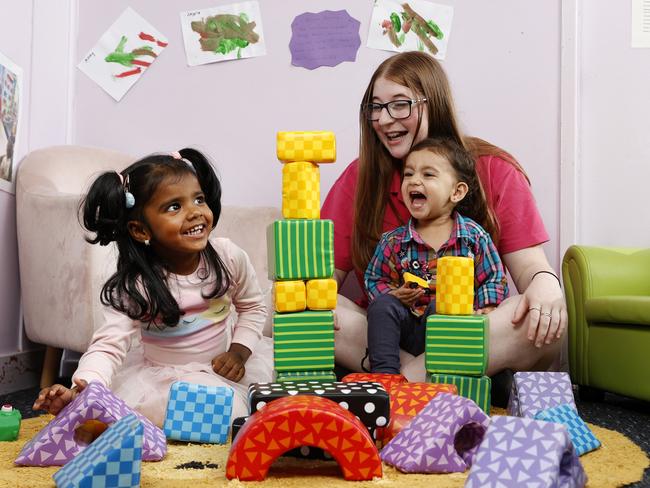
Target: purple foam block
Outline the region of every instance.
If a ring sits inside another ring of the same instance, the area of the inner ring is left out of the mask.
[[[564,404],[568,404],[576,409],[570,377],[566,372],[516,372],[514,376],[507,409],[508,415],[521,417],[534,418],[539,411]]]
[[[463,472],[470,466],[489,423],[489,418],[472,400],[459,396],[441,392],[429,402],[416,417],[393,438],[382,450],[380,454],[382,460],[403,472],[412,473],[438,473]]]
[[[359,34],[360,22],[349,15],[346,10],[332,11],[328,10],[317,13],[304,13],[296,17],[292,23],[292,37],[289,46],[292,56],[292,65],[306,68],[311,70],[323,66],[335,66],[344,61],[355,61],[357,52],[361,42]]]
[[[587,479],[586,475],[564,425],[525,418],[502,416],[494,416],[476,455],[464,488],[478,488],[534,486],[540,488],[580,488],[585,486]]]
[[[124,401],[117,397],[102,384],[92,381],[76,398],[60,411],[56,417],[29,441],[25,445],[14,462],[18,465],[39,466],[64,465],[88,446],[76,438],[76,429],[89,420],[96,420],[110,425],[130,414],[134,414],[143,424],[143,440],[142,459],[149,461],[161,460],[165,456],[167,449],[166,439],[163,432],[144,416],[128,407]]]

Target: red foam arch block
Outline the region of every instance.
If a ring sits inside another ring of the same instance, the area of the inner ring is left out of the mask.
[[[237,478],[243,481],[263,481],[270,467],[277,458],[287,451],[300,446],[313,446],[328,451],[340,466],[345,479],[349,481],[371,480],[375,477],[382,477],[382,466],[377,449],[365,426],[354,415],[331,400],[322,397],[306,395],[296,395],[275,400],[251,416],[242,428],[232,444],[226,467],[226,478],[231,479]]]

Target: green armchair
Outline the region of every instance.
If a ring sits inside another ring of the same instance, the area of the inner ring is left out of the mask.
[[[569,319],[569,359],[572,381],[587,393],[590,388],[618,393],[623,395],[650,401],[650,249],[627,249],[581,246],[574,245],[569,248],[563,258],[562,269]]]

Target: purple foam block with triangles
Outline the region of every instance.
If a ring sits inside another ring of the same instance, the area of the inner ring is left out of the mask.
[[[539,411],[567,403],[576,410],[571,381],[568,373],[562,372],[516,372],[514,376],[507,408],[508,415],[521,417],[534,418]]]
[[[476,455],[464,488],[503,488],[524,486],[542,488],[581,488],[585,486],[587,479],[586,475],[567,432],[565,427],[561,424],[517,417],[503,416],[494,416]]]
[[[76,429],[89,420],[96,420],[109,425],[132,413],[143,423],[143,440],[142,459],[149,461],[161,460],[165,456],[167,449],[166,439],[163,431],[142,415],[128,407],[124,401],[117,397],[104,386],[96,382],[91,382],[76,398],[60,411],[56,417],[29,441],[25,445],[14,462],[18,465],[39,466],[64,465],[88,446],[76,437]]]
[[[380,454],[382,460],[403,472],[412,473],[438,473],[463,472],[470,466],[489,423],[489,418],[472,400],[459,396],[446,393],[439,393],[421,410],[419,414],[392,439],[382,450]]]

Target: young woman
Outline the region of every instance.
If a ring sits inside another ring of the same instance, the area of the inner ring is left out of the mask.
[[[427,54],[416,52],[396,54],[383,62],[373,74],[362,101],[360,113],[361,139],[359,159],[349,165],[331,189],[322,208],[321,217],[332,219],[335,224],[335,262],[337,280],[342,283],[349,272],[354,272],[360,281],[382,234],[408,222],[409,214],[400,192],[400,178],[404,160],[413,145],[428,137],[451,138],[469,150],[476,160],[476,170],[489,207],[489,229],[498,251],[520,294],[507,299],[490,313],[490,352],[487,373],[491,375],[504,369],[523,370],[546,369],[558,355],[562,336],[567,324],[566,306],[557,275],[549,264],[542,247],[548,237],[525,174],[513,157],[499,148],[479,139],[464,137],[459,130],[448,80],[439,63]],[[337,308],[336,362],[350,370],[361,371],[367,345],[366,332],[367,327],[364,303],[355,304],[340,296]],[[415,360],[411,354],[401,352],[402,373],[414,381],[424,381],[423,356]]]

